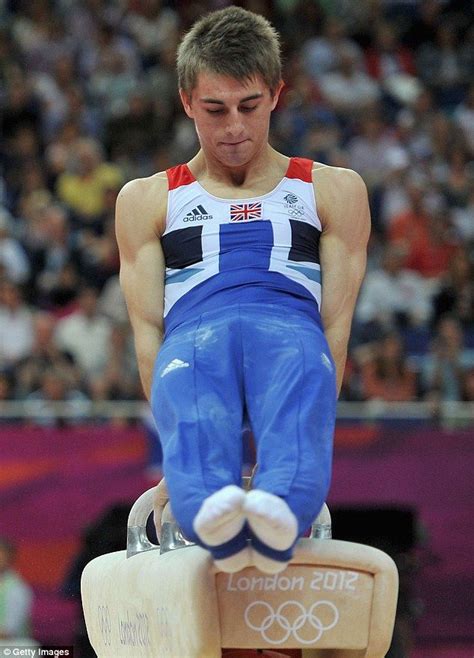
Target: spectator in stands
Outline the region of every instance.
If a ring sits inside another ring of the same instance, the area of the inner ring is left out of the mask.
[[[81,130],[80,125],[75,118],[68,117],[58,129],[54,136],[49,141],[45,151],[45,162],[47,170],[48,179],[51,189],[56,189],[57,182],[61,175],[67,173],[69,168],[71,168],[71,154],[75,152],[76,146],[80,141],[81,137]]]
[[[399,327],[420,326],[428,320],[431,309],[429,297],[423,279],[417,274],[404,268],[404,252],[401,247],[394,245],[385,247],[381,268],[368,272],[362,287],[355,315],[356,324],[363,328],[367,325],[372,325],[372,331],[377,333],[383,330]]]
[[[68,216],[64,208],[57,204],[50,204],[43,210],[42,231],[46,239],[43,248],[38,256],[41,260],[41,270],[37,278],[36,283],[42,305],[47,308],[51,308],[50,293],[58,286],[59,278],[66,264],[72,264],[77,266],[79,257],[70,228]]]
[[[426,199],[425,210],[427,219],[426,230],[415,238],[410,246],[406,262],[406,267],[418,273],[427,279],[433,279],[437,281],[447,272],[451,259],[456,255],[460,248],[459,241],[451,223],[449,211],[442,200],[436,200],[432,207]]]
[[[386,22],[381,22],[376,25],[373,36],[373,46],[368,48],[366,52],[366,63],[367,71],[373,78],[382,82],[397,74],[415,75],[415,65],[411,51],[400,43],[395,27],[391,24]]]
[[[40,159],[27,159],[21,169],[21,179],[19,187],[19,196],[29,195],[30,194],[39,191],[39,192],[48,190],[48,181],[41,163]]]
[[[396,402],[415,401],[417,392],[416,373],[408,366],[401,337],[396,333],[390,333],[371,346],[368,358],[365,359],[361,365],[361,384],[364,397],[368,400],[382,400],[388,402]]]
[[[77,125],[79,133],[97,139],[102,134],[103,128],[103,119],[100,112],[97,108],[89,106],[86,102],[86,93],[78,84],[69,85],[66,91],[67,114],[63,122],[58,129],[67,122]]]
[[[8,279],[2,279],[0,283],[0,368],[12,368],[21,359],[29,354],[32,346],[33,338],[33,331],[31,311],[24,302],[20,288]]]
[[[462,385],[462,401],[467,402],[474,402],[474,367],[469,369],[463,374]]]
[[[462,102],[457,107],[454,113],[454,118],[456,122],[462,130],[469,147],[471,156],[474,156],[474,81],[470,86]]]
[[[438,27],[442,21],[443,4],[437,0],[422,0],[416,2],[415,15],[406,27],[403,41],[411,48],[414,49],[421,45],[427,44],[433,44],[435,41]]]
[[[66,316],[75,311],[77,306],[75,302],[81,283],[81,279],[76,266],[72,263],[66,263],[59,271],[55,282],[49,291],[47,300],[45,303],[45,310],[50,311],[58,318]]]
[[[61,59],[55,63],[53,75],[43,75],[37,82],[36,86],[37,94],[43,100],[42,133],[44,138],[48,143],[53,139],[66,122],[75,121],[82,134],[98,138],[101,126],[100,113],[97,109],[86,104],[85,93],[77,83],[77,73],[76,58],[69,56]]]
[[[340,136],[337,131],[337,126],[335,114],[321,104],[321,95],[318,88],[307,73],[302,70],[302,63],[300,58],[294,58],[288,65],[289,82],[283,91],[275,117],[275,133],[281,144],[281,148],[291,153],[303,152],[308,156],[317,152],[321,155],[323,151],[327,154],[329,143],[333,141],[332,149],[339,143]],[[311,130],[317,130],[319,135],[324,135],[324,145],[317,149],[309,143],[311,136]]]
[[[53,8],[48,2],[36,2],[29,5],[14,24],[13,28],[16,41],[22,53],[27,69],[36,73],[51,72],[58,60],[74,53],[74,45],[73,40],[66,30],[66,27],[57,13],[53,13]]]
[[[406,190],[408,178],[408,168],[410,164],[410,159],[408,151],[402,146],[392,147],[386,155],[386,176],[380,188],[379,202],[380,206],[379,211],[379,222],[381,230],[385,236],[387,228],[391,224],[394,217],[408,211],[409,209],[409,198]]]
[[[364,110],[371,108],[379,100],[381,93],[378,84],[365,73],[357,68],[357,60],[351,48],[342,46],[337,53],[337,65],[335,69],[321,76],[319,83],[323,98],[342,120],[348,121],[352,118],[361,116]]]
[[[429,354],[424,358],[421,375],[425,398],[437,401],[460,401],[462,397],[462,390],[463,380],[467,372],[474,367],[474,350],[465,348],[462,328],[458,320],[452,316],[444,316],[440,321]]]
[[[428,160],[427,174],[432,177],[433,182],[437,182],[441,178],[446,170],[446,164],[453,146],[459,141],[459,133],[453,121],[449,118],[445,112],[438,109],[432,115],[428,124],[430,144],[429,161]]]
[[[322,76],[337,69],[340,64],[340,53],[343,49],[347,54],[352,56],[357,69],[363,70],[363,56],[360,48],[355,41],[347,37],[346,30],[342,21],[339,17],[333,16],[328,16],[324,22],[322,34],[306,40],[301,51],[306,73],[316,82],[320,80]]]
[[[360,376],[360,366],[354,354],[354,350],[351,350],[346,361],[341,389],[339,396],[339,400],[342,401],[354,402],[355,401],[360,402],[365,400],[364,392],[362,389],[362,384]]]
[[[10,207],[16,215],[16,203],[19,197],[30,192],[27,188],[28,180],[28,171],[35,167],[38,172],[38,166],[36,163],[40,162],[41,156],[39,138],[38,134],[33,126],[26,124],[18,127],[13,135],[4,141],[5,151],[6,173],[6,181],[11,193],[11,203]]]
[[[120,187],[123,179],[121,171],[116,165],[104,162],[100,146],[94,139],[81,139],[75,145],[74,152],[70,152],[71,162],[69,170],[60,175],[57,181],[57,193],[59,197],[78,217],[85,224],[95,221],[104,210],[104,193],[107,188],[114,187]]]
[[[81,383],[81,374],[71,354],[59,348],[54,339],[56,320],[53,315],[40,311],[35,314],[33,319],[34,339],[30,354],[18,363],[16,369],[16,390],[19,397],[24,398],[40,387],[43,374],[46,369],[53,369],[61,375],[71,388],[78,388]]]
[[[52,195],[46,190],[36,190],[20,197],[18,205],[20,240],[28,256],[31,265],[32,273],[34,279],[41,269],[42,265],[41,257],[46,243],[46,237],[43,228],[44,211],[52,202]]]
[[[176,62],[177,39],[169,39],[163,49],[158,64],[147,70],[144,82],[153,102],[153,110],[157,121],[160,127],[160,142],[165,143],[171,139],[175,128],[174,123],[176,118],[180,113],[180,102],[178,90],[177,77],[175,62]]]
[[[468,80],[469,73],[466,69],[459,46],[459,31],[456,26],[448,21],[443,21],[436,29],[435,43],[427,43],[421,46],[417,55],[417,70],[422,81],[434,90],[442,107],[452,108],[458,104],[462,98],[464,86]]]
[[[14,381],[13,374],[5,371],[0,371],[0,401],[5,401],[10,400],[14,398]]]
[[[16,284],[20,284],[25,283],[29,275],[30,269],[30,264],[26,254],[20,242],[13,236],[13,223],[9,213],[5,209],[0,206],[0,273]]]
[[[445,173],[441,181],[442,185],[442,190],[450,206],[461,207],[465,207],[468,202],[470,193],[474,188],[474,174],[467,151],[463,147],[455,145],[449,154],[447,159]]]
[[[150,159],[154,150],[161,141],[161,126],[152,103],[145,90],[133,88],[127,97],[127,105],[123,112],[109,120],[106,125],[105,143],[116,160],[126,159],[145,171],[150,168]]]
[[[9,140],[13,139],[19,130],[26,127],[32,129],[35,133],[39,132],[41,117],[41,109],[39,101],[34,92],[32,84],[30,80],[22,70],[21,68],[17,67],[10,71],[6,81],[7,82],[5,95],[2,99],[3,105],[2,110],[1,121],[3,137],[7,142],[8,146],[12,146]]]
[[[461,241],[471,248],[471,261],[474,254],[473,248],[474,246],[474,185],[469,193],[468,201],[464,208],[452,208],[452,215],[453,223],[460,237]]]
[[[100,105],[103,109],[103,113],[106,119],[110,119],[124,115],[127,110],[127,98],[135,88],[136,84],[136,79],[133,71],[128,68],[125,54],[114,50],[110,50],[101,58],[100,62],[90,79],[89,86],[89,92],[94,99],[96,104]]]
[[[44,72],[35,76],[34,81],[34,85],[35,91],[42,104],[42,135],[44,139],[49,140],[55,133],[64,121],[68,112],[68,108],[67,95],[69,88],[73,86],[77,74],[74,58],[72,54],[55,61],[51,71]]]
[[[110,340],[107,350],[107,357],[104,371],[100,376],[92,378],[90,384],[90,392],[93,400],[126,400],[141,398],[141,392],[138,382],[138,373],[130,328],[128,325],[114,325],[111,331]]]
[[[443,278],[439,291],[434,295],[431,319],[432,325],[436,326],[441,318],[447,314],[457,316],[464,329],[474,331],[474,266],[470,261],[467,249],[460,249],[452,258],[449,263],[448,270]]]
[[[116,27],[118,17],[110,15],[106,16],[104,11],[101,17],[95,18],[95,27],[86,39],[86,44],[81,50],[79,62],[82,75],[87,78],[92,79],[95,74],[108,67],[110,62],[114,61],[117,54],[124,73],[133,77],[139,73],[141,66],[138,48],[134,41],[120,31]]]
[[[383,183],[391,168],[390,156],[393,150],[399,148],[393,134],[391,134],[378,111],[366,113],[360,123],[360,130],[357,135],[350,140],[347,147],[350,167],[355,169],[364,179],[371,193]]]
[[[128,323],[128,313],[123,293],[120,286],[119,275],[115,274],[108,279],[107,282],[101,292],[99,299],[99,308],[101,313],[108,318],[115,324],[124,324]]]
[[[85,283],[91,286],[102,288],[108,279],[119,271],[119,258],[115,234],[115,224],[113,220],[109,218],[104,223],[102,230],[102,234],[98,235],[91,230],[82,231],[79,237],[78,244],[79,259],[81,276]],[[117,192],[114,189],[114,198]]]
[[[416,98],[410,106],[406,106],[400,110],[396,117],[396,128],[400,145],[404,147],[410,157],[412,167],[415,171],[420,165],[424,166],[427,161],[430,157],[432,152],[432,136],[430,130],[431,125],[436,108],[432,94],[427,88],[421,88]]]
[[[146,2],[130,3],[130,10],[124,19],[124,25],[134,39],[140,50],[141,57],[146,68],[158,62],[162,53],[171,37],[178,34],[179,28],[179,19],[177,13],[169,7],[163,6],[162,0],[149,0]]]
[[[40,377],[39,388],[26,397],[25,404],[29,412],[29,417],[33,424],[49,426],[60,426],[77,424],[85,421],[89,417],[90,407],[89,398],[80,390],[72,386],[63,372],[52,367],[43,371]],[[64,403],[65,409],[57,409],[57,403]]]
[[[420,240],[428,240],[428,227],[429,221],[427,212],[426,195],[428,187],[427,180],[424,176],[417,173],[408,171],[406,182],[406,189],[409,205],[408,209],[392,217],[392,219],[387,229],[387,236],[390,243],[402,248],[405,252],[406,257],[405,264],[409,260],[413,244]]]
[[[16,551],[14,544],[6,538],[0,537],[0,640],[8,641],[13,644],[30,638],[31,615],[33,600],[33,593],[31,588],[13,567]]]
[[[88,377],[100,375],[104,372],[107,360],[108,349],[111,333],[111,326],[109,321],[98,312],[97,304],[98,300],[98,293],[96,289],[91,287],[84,287],[77,296],[78,310],[58,322],[55,337],[56,342],[60,348],[72,354],[76,362]]]

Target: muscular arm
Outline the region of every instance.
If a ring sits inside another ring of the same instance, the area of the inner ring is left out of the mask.
[[[166,199],[166,186],[163,181],[155,181],[144,179],[128,182],[118,196],[116,210],[116,232],[120,255],[120,282],[125,297],[134,335],[136,353],[141,381],[147,398],[150,398],[153,365],[162,340],[163,328],[164,273],[165,271],[164,258],[159,238],[160,218],[164,216],[160,203],[160,197]]]
[[[338,394],[341,387],[353,314],[360,286],[365,272],[367,243],[370,231],[370,215],[365,184],[357,173],[349,170],[324,167],[313,172],[318,209],[323,225],[323,230],[320,242],[320,259],[322,274],[322,304],[321,313],[326,335],[331,352],[336,364]]]

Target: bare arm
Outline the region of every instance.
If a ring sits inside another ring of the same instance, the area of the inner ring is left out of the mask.
[[[370,215],[365,184],[357,173],[349,170],[326,167],[313,171],[318,209],[323,225],[323,231],[320,243],[320,259],[322,274],[322,303],[321,314],[327,340],[336,365],[338,394],[341,387],[353,314],[360,286],[365,273],[367,244],[370,232]]]
[[[153,367],[163,336],[163,306],[165,265],[159,235],[165,212],[163,205],[166,201],[166,182],[153,177],[152,179],[136,180],[126,184],[118,196],[116,208],[116,232],[120,255],[120,282],[125,297],[134,334],[135,346],[140,376],[146,397],[150,398]]]

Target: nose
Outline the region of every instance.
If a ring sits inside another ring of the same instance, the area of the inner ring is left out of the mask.
[[[240,113],[236,110],[231,110],[227,116],[227,120],[225,129],[226,135],[232,138],[237,138],[243,135],[243,126],[242,117]]]

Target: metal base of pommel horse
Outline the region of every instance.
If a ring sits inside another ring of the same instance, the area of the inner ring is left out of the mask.
[[[284,649],[301,649],[304,658],[384,658],[389,648],[393,630],[398,592],[398,573],[393,560],[380,550],[359,544],[331,539],[331,519],[326,505],[312,525],[312,537],[299,540],[292,561],[284,571],[270,576],[251,566],[233,575],[218,571],[207,551],[186,541],[175,523],[168,506],[163,513],[161,531],[161,548],[151,543],[146,534],[146,522],[153,508],[154,489],[150,489],[137,500],[129,514],[127,549],[95,558],[84,569],[81,582],[83,607],[89,639],[99,658],[221,658],[223,648],[246,649],[265,649],[271,655],[284,655]]]

